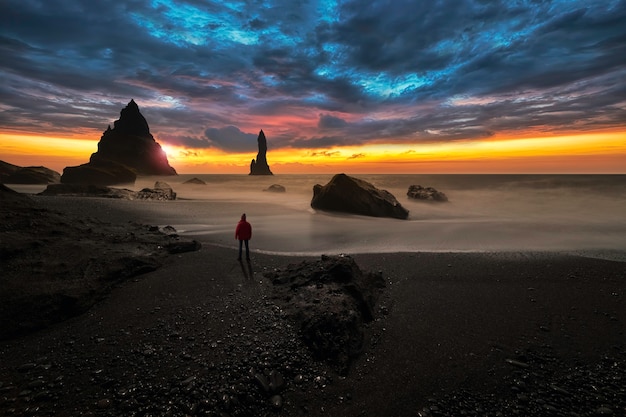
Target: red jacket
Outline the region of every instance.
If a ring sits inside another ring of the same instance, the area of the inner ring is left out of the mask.
[[[250,240],[252,235],[252,229],[251,224],[247,222],[248,221],[242,219],[238,222],[235,233],[235,238],[239,240]]]

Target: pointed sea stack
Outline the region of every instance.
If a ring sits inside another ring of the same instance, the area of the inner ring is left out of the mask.
[[[263,130],[261,130],[257,139],[258,145],[258,152],[256,160],[252,159],[250,166],[250,175],[273,175],[270,169],[266,159],[267,147],[267,141],[265,136]]]
[[[109,185],[133,182],[137,175],[177,175],[176,170],[169,165],[166,155],[159,144],[155,140],[150,132],[148,124],[135,102],[131,100],[127,106],[121,111],[119,120],[115,120],[113,129],[109,126],[102,136],[98,145],[98,151],[92,154],[89,162],[79,166],[65,168],[61,179],[61,183]]]

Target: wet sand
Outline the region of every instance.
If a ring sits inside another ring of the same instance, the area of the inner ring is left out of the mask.
[[[311,360],[305,347],[297,339],[297,332],[281,315],[280,303],[272,298],[272,285],[262,274],[312,257],[267,255],[254,250],[250,264],[236,262],[236,251],[204,241],[200,251],[169,256],[160,268],[119,284],[108,296],[84,314],[29,335],[0,342],[0,414],[65,415],[143,415],[306,415],[379,416],[460,415],[471,412],[477,415],[597,415],[626,413],[626,390],[624,380],[617,377],[625,373],[626,263],[550,252],[426,253],[352,254],[362,270],[381,271],[387,285],[378,301],[377,318],[366,328],[366,345],[346,376],[338,375],[328,365]],[[281,404],[273,404],[274,396],[263,392],[250,374],[260,370],[280,370],[286,381],[279,392]],[[133,219],[134,213],[109,211],[89,215],[125,222]],[[249,397],[250,404],[265,404],[245,414],[235,402]]]

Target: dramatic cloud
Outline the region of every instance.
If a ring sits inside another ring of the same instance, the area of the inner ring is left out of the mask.
[[[622,0],[590,1],[574,0],[492,0],[417,2],[412,0],[306,1],[277,0],[245,1],[156,0],[108,1],[43,1],[3,0],[0,5],[0,128],[6,131],[63,134],[72,129],[105,130],[131,98],[135,98],[158,140],[192,149],[217,148],[227,151],[255,151],[258,131],[264,129],[273,147],[308,148],[314,149],[388,141],[410,143],[481,139],[502,132],[516,132],[535,128],[545,132],[623,127],[626,121],[626,3]]]
[[[221,129],[208,128],[205,133],[211,146],[229,151],[253,151],[258,150],[257,135],[255,134],[247,134],[241,131],[237,128],[233,126],[229,126]]]
[[[348,126],[348,123],[344,120],[340,118],[327,114],[322,114],[319,119],[318,126],[321,129],[337,129],[342,128]]]

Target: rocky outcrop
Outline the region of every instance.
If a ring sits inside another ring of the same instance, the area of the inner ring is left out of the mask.
[[[113,129],[109,126],[102,136],[98,145],[98,151],[92,154],[89,162],[79,166],[65,168],[61,179],[63,183],[110,185],[133,182],[137,175],[176,175],[176,171],[169,164],[166,155],[159,144],[155,140],[150,132],[148,124],[135,102],[131,100],[127,106],[121,111],[119,120],[115,120]]]
[[[206,182],[196,177],[193,178],[188,180],[182,183],[185,185],[206,185]]]
[[[31,208],[35,206],[35,202],[28,196],[24,194],[18,192],[0,183],[0,210],[6,207],[10,207],[12,209],[16,209]]]
[[[368,182],[343,174],[337,174],[324,186],[318,184],[314,186],[311,207],[318,210],[341,212],[376,217],[389,217],[407,220],[409,212],[396,199],[392,194],[385,190],[380,190]]]
[[[154,186],[154,188],[145,188],[138,192],[135,197],[137,199],[160,200],[176,200],[176,194],[173,190],[170,185],[166,183],[161,181],[157,181]]]
[[[250,175],[274,175],[270,170],[266,157],[267,149],[267,141],[264,132],[261,130],[257,139],[258,145],[258,152],[256,160],[252,159],[250,166]]]
[[[50,184],[45,190],[38,194],[44,196],[66,196],[89,197],[98,197],[131,200],[135,198],[136,192],[127,189],[115,188],[105,186],[86,184]]]
[[[92,216],[99,214],[85,210],[80,213],[52,210],[42,203],[43,198],[32,198],[0,184],[0,265],[0,340],[8,339],[34,331],[84,312],[103,299],[116,284],[162,267],[168,255],[197,250],[202,246],[199,242],[186,240],[174,234],[160,232],[158,226],[141,225],[133,222],[108,223]],[[0,404],[0,415],[4,415],[4,404]],[[65,187],[71,186],[66,184],[53,184]]]
[[[362,350],[364,339],[364,324],[370,322],[376,317],[375,306],[381,291],[385,286],[385,282],[381,274],[364,273],[350,256],[331,257],[322,255],[321,260],[314,262],[305,262],[264,274],[274,285],[276,299],[280,300],[285,315],[296,322],[303,340],[317,358],[330,362],[341,374],[346,374],[352,361]]]
[[[0,180],[1,180],[6,176],[11,174],[16,171],[20,167],[0,160]]]
[[[10,164],[0,160],[0,182],[8,184],[50,184],[60,182],[61,175],[57,172],[42,166],[38,166],[22,167]]]
[[[283,186],[278,184],[274,184],[269,187],[263,190],[263,191],[279,193],[284,193],[286,192],[286,188]]]
[[[431,187],[423,187],[420,185],[411,185],[408,190],[407,195],[409,198],[413,199],[430,201],[441,202],[447,202],[448,200],[447,196],[442,192],[438,191]]]
[[[102,186],[122,184],[134,184],[137,176],[135,172],[129,168],[116,162],[100,160],[96,162],[91,162],[77,166],[64,168],[61,178],[61,182],[67,184],[77,184]]]
[[[51,184],[42,192],[37,195],[45,196],[67,196],[90,197],[113,198],[117,199],[134,200],[138,199],[145,200],[176,200],[176,194],[168,184],[163,182],[156,181],[154,188],[145,188],[137,192],[128,189],[116,188],[105,186],[86,184]]]

